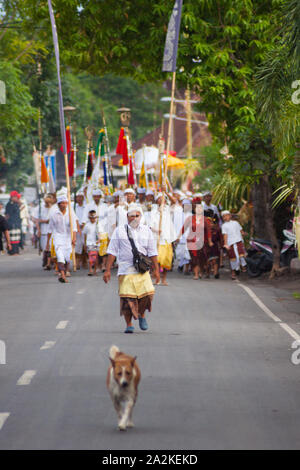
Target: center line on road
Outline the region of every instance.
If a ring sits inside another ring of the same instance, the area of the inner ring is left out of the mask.
[[[28,370],[23,373],[23,374],[19,379],[17,383],[17,385],[29,385],[32,379],[36,374],[36,370]]]
[[[56,343],[56,341],[44,341],[46,342],[42,345],[44,346],[41,346],[40,350],[49,349],[53,347]]]
[[[66,327],[69,322],[70,321],[61,321],[57,324],[56,329],[62,329],[66,328]]]
[[[1,430],[4,424],[8,417],[9,417],[10,413],[6,413],[8,412],[4,413],[0,413],[0,430]]]
[[[290,327],[271,311],[257,296],[250,288],[237,281],[238,285],[245,290],[248,294],[254,301],[268,316],[270,318],[274,321],[289,334],[292,338],[296,340],[300,340],[300,336]]]

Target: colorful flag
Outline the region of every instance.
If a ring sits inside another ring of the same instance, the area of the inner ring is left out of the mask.
[[[49,181],[49,175],[46,166],[45,161],[43,156],[41,156],[41,183],[48,183]]]
[[[174,6],[172,14],[170,18],[168,28],[165,45],[162,72],[176,72],[177,53],[181,19],[182,5],[183,0],[176,0]]]
[[[50,156],[49,153],[45,152],[44,155],[44,156],[46,167],[49,173],[49,178],[50,176],[50,170],[52,173],[52,177],[55,184],[56,178],[56,153],[53,149],[53,152]]]
[[[128,154],[127,143],[127,139],[124,135],[123,153],[122,156],[123,154],[123,165],[128,165],[129,161]]]
[[[56,189],[55,183],[53,178],[53,174],[51,168],[49,168],[49,181],[48,192],[53,193],[55,193]]]
[[[91,178],[93,171],[93,161],[92,152],[89,152],[88,156],[87,173],[86,175],[87,179]]]
[[[122,155],[123,159],[122,165],[128,165],[129,162],[127,144],[127,138],[125,135],[124,128],[121,128],[120,132],[117,146],[116,150],[116,154]]]
[[[130,185],[134,185],[135,183],[133,168],[132,156],[131,158],[130,156],[129,166],[128,183]]]
[[[166,164],[166,160],[164,157],[163,159],[161,159],[160,163],[160,167],[159,182],[160,187],[163,183],[163,176],[165,173]]]
[[[70,153],[70,157],[68,165],[69,177],[73,177],[74,173],[74,150],[72,149]]]
[[[139,184],[140,187],[145,188],[147,187],[146,178],[145,168],[144,161],[143,161],[140,173]]]
[[[116,154],[121,155],[123,155],[124,143],[124,136],[125,136],[124,132],[124,128],[122,127],[120,130],[119,138],[118,141],[116,150]]]
[[[106,162],[104,158],[103,163],[103,175],[104,185],[107,186],[108,184],[107,175],[107,171]]]
[[[99,155],[99,149],[101,145],[100,156],[104,156],[105,152],[104,141],[105,133],[104,129],[102,129],[99,131],[99,135],[97,143],[95,153],[97,158]]]

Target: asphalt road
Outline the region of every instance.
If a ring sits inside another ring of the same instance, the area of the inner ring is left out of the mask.
[[[176,272],[169,274],[169,287],[157,286],[152,313],[148,315],[149,330],[143,333],[137,326],[134,335],[124,335],[124,320],[120,318],[116,275],[108,286],[99,277],[87,277],[86,272],[80,271],[73,275],[68,285],[59,284],[53,272],[42,272],[40,258],[30,249],[21,257],[0,256],[0,338],[6,345],[6,364],[0,364],[0,449],[145,449],[300,449],[300,366],[292,363],[292,344],[300,333],[300,311],[288,312],[272,296],[272,290],[251,288],[251,293],[258,295],[268,312],[262,309],[242,286],[247,286],[247,278],[240,279],[241,284],[231,281],[226,271],[219,280],[212,279],[195,281]],[[142,372],[139,396],[133,416],[136,427],[121,434],[117,429],[117,418],[105,385],[109,347],[115,343],[123,351],[136,356]],[[268,308],[276,316],[271,317]]]

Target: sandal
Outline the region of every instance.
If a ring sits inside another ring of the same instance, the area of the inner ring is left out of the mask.
[[[148,329],[148,325],[146,319],[144,317],[140,317],[138,318],[139,322],[140,329],[144,331]]]
[[[134,331],[134,327],[132,326],[127,326],[124,332],[125,333],[133,333]]]

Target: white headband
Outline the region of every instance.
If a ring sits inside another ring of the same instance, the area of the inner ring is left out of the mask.
[[[143,212],[141,206],[140,206],[136,204],[132,204],[130,205],[129,206],[129,207],[127,211],[127,214],[130,215],[130,213],[135,212],[140,212],[142,216]]]

